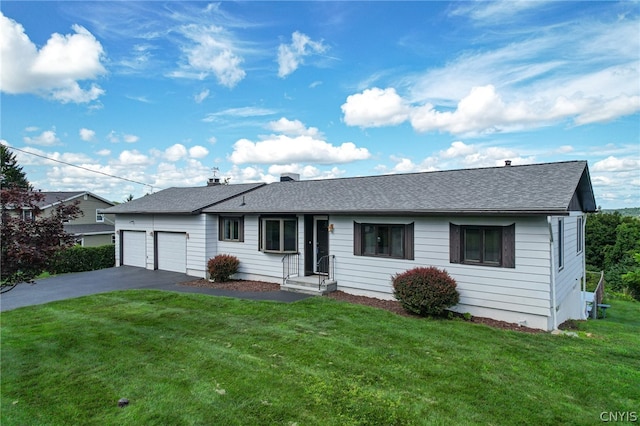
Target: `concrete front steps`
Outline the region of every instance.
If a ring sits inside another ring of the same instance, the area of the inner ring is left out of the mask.
[[[337,282],[334,280],[325,280],[323,284],[319,287],[319,283],[320,277],[317,275],[310,275],[312,276],[296,277],[291,277],[286,279],[284,284],[281,286],[281,290],[308,294],[321,296],[337,290]]]

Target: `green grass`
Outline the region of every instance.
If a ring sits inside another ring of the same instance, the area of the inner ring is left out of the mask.
[[[364,306],[352,305],[325,298],[313,298],[291,304],[246,301],[200,295],[150,291],[125,291],[92,296],[2,313],[1,425],[296,425],[529,424],[600,424],[600,412],[640,411],[640,303],[613,300],[606,319],[578,324],[580,338],[504,331],[466,322],[408,318]],[[121,396],[131,400],[126,408],[116,407]]]

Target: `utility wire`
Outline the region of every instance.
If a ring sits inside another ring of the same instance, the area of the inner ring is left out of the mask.
[[[153,193],[154,187],[146,183],[141,182],[126,178],[109,174],[107,173],[95,170],[85,167],[77,165],[60,160],[55,159],[42,155],[31,152],[21,149],[10,146],[5,146],[9,149],[20,151],[20,152],[32,155],[48,160],[66,165],[99,174],[113,178],[122,180],[138,184],[149,187]]]

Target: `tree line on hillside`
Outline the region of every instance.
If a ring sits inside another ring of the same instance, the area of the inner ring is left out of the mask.
[[[636,217],[624,216],[617,212],[611,213],[595,213],[588,216],[586,224],[586,255],[587,271],[604,271],[606,286],[607,290],[628,294],[640,301],[640,219]]]

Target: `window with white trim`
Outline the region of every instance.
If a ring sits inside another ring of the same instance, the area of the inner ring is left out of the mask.
[[[97,208],[96,211],[96,222],[104,222],[104,216]]]
[[[297,217],[263,217],[260,221],[260,244],[259,249],[264,252],[273,253],[297,253]]]
[[[220,217],[219,222],[219,241],[244,242],[244,222],[243,217]]]
[[[558,269],[562,269],[564,266],[564,221],[561,217],[558,220]]]
[[[577,250],[577,254],[581,253],[583,250],[583,217],[578,217],[577,220]]]

